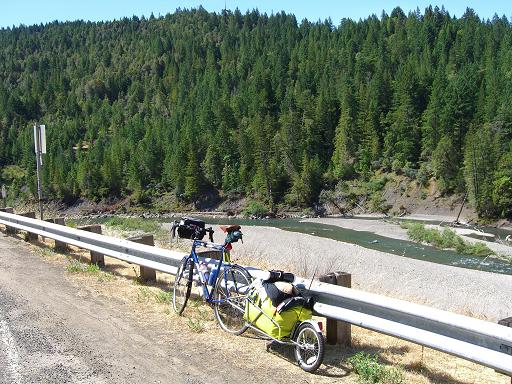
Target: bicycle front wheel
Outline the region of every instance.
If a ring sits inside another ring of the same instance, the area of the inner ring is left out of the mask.
[[[246,331],[248,327],[245,321],[244,316],[249,286],[252,280],[248,271],[242,267],[237,265],[230,265],[220,274],[215,286],[213,294],[214,310],[215,316],[221,328],[227,332],[239,335]]]
[[[194,265],[192,260],[190,257],[186,257],[183,261],[181,265],[178,269],[175,279],[173,291],[173,308],[177,314],[181,315],[185,308],[189,297],[191,292]]]

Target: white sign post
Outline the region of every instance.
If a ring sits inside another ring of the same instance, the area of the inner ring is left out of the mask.
[[[3,202],[3,208],[6,208],[6,203],[7,193],[5,185],[2,185],[1,190],[1,195]]]
[[[37,175],[38,196],[40,216],[40,219],[43,220],[43,205],[42,182],[42,174],[41,176],[43,162],[42,161],[42,154],[46,154],[46,144],[45,125],[34,124],[34,141],[36,157]]]

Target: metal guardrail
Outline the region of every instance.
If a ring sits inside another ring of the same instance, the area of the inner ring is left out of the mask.
[[[317,297],[317,301],[314,308],[319,315],[343,321],[372,330],[397,337],[469,360],[497,370],[505,374],[512,375],[512,355],[507,353],[512,347],[512,328],[436,309],[430,307],[357,290],[298,278],[296,283],[309,288],[309,293]],[[101,235],[17,215],[0,212],[0,224],[46,237],[132,263],[174,275],[184,254],[179,252],[162,249],[125,240]],[[259,274],[259,269],[250,267],[251,274]]]
[[[184,253],[158,248],[152,246],[136,243],[128,240],[111,237],[93,233],[61,225],[8,213],[0,212],[0,223],[16,229],[29,232],[66,243],[70,245],[100,253],[120,260],[154,269],[165,273],[176,274],[177,269],[184,255]]]

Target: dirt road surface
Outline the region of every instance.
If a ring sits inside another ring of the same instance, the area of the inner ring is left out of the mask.
[[[0,384],[45,383],[241,383],[254,382],[254,372],[216,357],[215,351],[202,350],[197,344],[190,344],[186,334],[175,333],[171,335],[157,326],[139,324],[123,302],[106,297],[94,296],[87,290],[82,290],[66,277],[66,271],[61,267],[48,262],[28,251],[24,243],[7,237],[0,233]],[[264,373],[258,373],[258,381],[272,378]]]

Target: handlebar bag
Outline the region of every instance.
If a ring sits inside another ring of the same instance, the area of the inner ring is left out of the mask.
[[[177,229],[179,237],[188,239],[197,240],[202,240],[206,234],[205,222],[199,219],[189,217],[185,217],[181,219]]]

